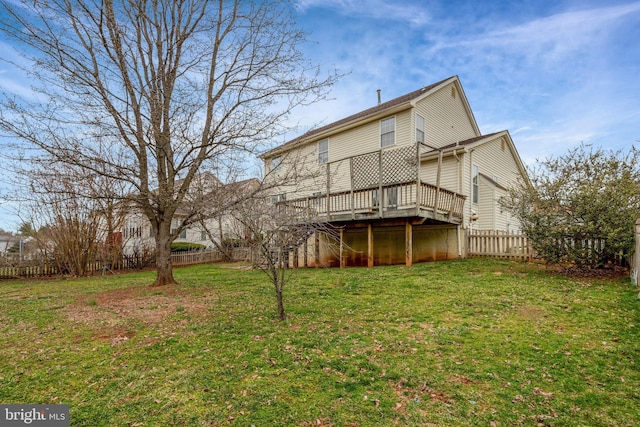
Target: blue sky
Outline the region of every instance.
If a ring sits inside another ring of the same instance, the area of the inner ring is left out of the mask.
[[[482,134],[508,129],[524,162],[532,166],[537,159],[563,154],[569,149],[582,142],[616,150],[627,150],[640,140],[640,1],[586,0],[483,1],[417,0],[299,0],[295,2],[299,25],[306,31],[311,42],[303,47],[309,59],[321,65],[323,72],[335,69],[345,75],[333,88],[330,99],[295,112],[291,122],[297,124],[301,133],[312,127],[328,123],[377,104],[377,89],[381,89],[383,102],[453,75],[459,76]],[[30,84],[20,80],[20,76],[0,62],[0,88],[25,93]],[[0,204],[0,228],[15,230],[20,222],[10,211],[10,206]],[[11,53],[0,39],[0,51],[5,58]]]
[[[601,147],[627,150],[640,139],[640,2],[540,0],[516,2],[511,1],[381,0],[300,0],[297,4],[299,22],[317,44],[306,47],[308,55],[323,65],[348,74],[332,89],[333,100],[314,105],[299,116],[302,127],[312,126],[318,121],[327,123],[374,105],[377,101],[376,89],[381,89],[383,102],[453,75],[459,76],[482,134],[508,129],[524,162],[530,166],[538,159],[565,153],[570,148],[582,142]]]

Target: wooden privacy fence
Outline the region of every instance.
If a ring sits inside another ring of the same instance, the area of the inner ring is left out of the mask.
[[[20,265],[0,266],[0,279],[17,278],[28,278],[57,276],[62,274],[55,265],[47,264],[32,264],[28,265]],[[125,256],[116,263],[97,260],[90,263],[88,267],[89,275],[94,274],[102,274],[108,272],[138,270],[142,267],[147,266],[152,266],[156,263],[154,261],[147,265],[135,256]],[[215,249],[211,250],[177,253],[172,253],[172,263],[174,267],[189,265],[218,262],[224,261],[225,257],[220,250]],[[231,257],[229,261],[251,261],[253,256],[250,248],[246,247],[240,247],[238,248],[232,248],[230,252]]]
[[[467,242],[467,256],[470,257],[482,256],[504,258],[519,260],[532,260],[534,256],[534,252],[526,235],[520,232],[514,232],[495,230],[471,230],[467,232],[466,240]]]

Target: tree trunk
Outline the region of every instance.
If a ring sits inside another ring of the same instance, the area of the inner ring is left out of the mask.
[[[276,287],[276,292],[278,311],[278,319],[281,321],[285,320],[286,318],[283,301],[283,291],[281,286],[280,288],[277,284]]]
[[[163,286],[177,283],[173,276],[171,257],[171,246],[170,223],[166,224],[162,223],[158,228],[158,231],[156,235],[156,266],[157,276],[153,286]]]

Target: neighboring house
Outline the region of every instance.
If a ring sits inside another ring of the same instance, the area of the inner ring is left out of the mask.
[[[464,256],[464,229],[519,230],[519,222],[499,207],[498,200],[510,186],[521,180],[528,181],[526,171],[508,131],[481,134],[458,77],[454,76],[311,131],[263,154],[266,177],[281,184],[272,199],[283,211],[299,213],[299,221],[329,225],[340,230],[340,242],[332,243],[320,233],[303,245],[315,252],[315,256],[304,255],[311,265],[379,265],[450,259]]]
[[[185,206],[178,208],[172,221],[172,232],[180,227],[187,218],[193,222],[182,230],[174,242],[191,243],[213,249],[227,239],[242,238],[242,228],[237,221],[227,212],[237,198],[241,197],[259,186],[259,181],[254,178],[225,185],[212,175],[207,173],[194,179],[191,189],[205,196],[199,201],[202,205],[185,202]],[[149,220],[139,209],[130,207],[123,209],[121,227],[114,231],[112,240],[121,242],[124,255],[145,254],[149,253],[155,249],[155,236]],[[207,209],[218,212],[210,217],[201,212]],[[194,214],[203,215],[202,219],[194,219]],[[197,210],[202,206],[200,213]]]
[[[18,241],[18,239],[11,233],[5,232],[0,229],[0,260],[7,260],[10,253],[15,252],[15,247]]]

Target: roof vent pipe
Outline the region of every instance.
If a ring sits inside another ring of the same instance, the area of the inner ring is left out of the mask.
[[[381,103],[381,89],[377,89],[377,91],[378,105],[382,104]]]

